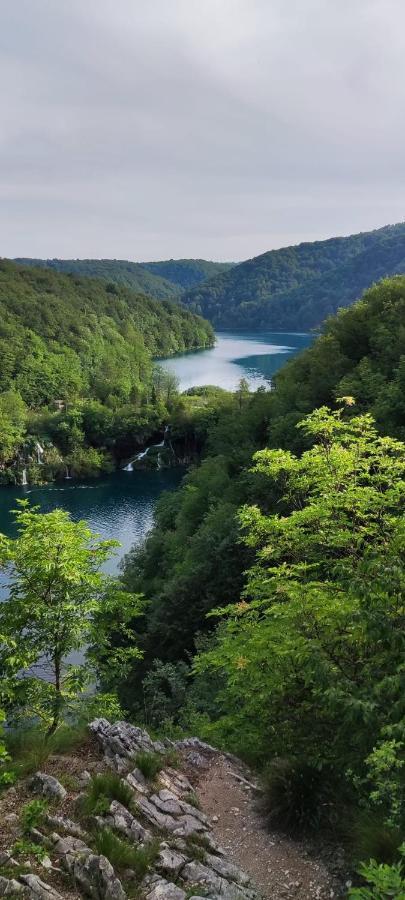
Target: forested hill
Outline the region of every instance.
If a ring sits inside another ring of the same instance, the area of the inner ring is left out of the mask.
[[[172,259],[163,261],[141,263],[142,267],[147,270],[153,275],[157,275],[171,282],[183,290],[189,289],[231,269],[235,264],[230,262],[224,263],[209,261],[201,259]]]
[[[213,345],[214,337],[210,324],[171,301],[156,301],[110,282],[18,265],[2,260],[0,266],[0,481],[21,479],[21,470],[28,468],[28,476],[35,480],[57,476],[67,461],[75,474],[93,474],[139,447],[169,416],[168,403],[175,387],[165,384],[161,372],[157,377],[152,358]],[[45,450],[44,464],[37,470],[32,462],[32,447],[36,439]]]
[[[179,292],[177,286],[157,274],[152,274],[139,263],[122,260],[99,259],[53,259],[17,258],[14,262],[27,266],[50,269],[60,273],[94,277],[129,288],[139,293],[145,294],[159,300],[172,299],[177,296]]]
[[[362,292],[373,283],[386,276],[405,272],[405,222],[374,231],[293,246],[268,252],[240,264],[182,295],[182,303],[207,318],[217,327],[271,328],[277,330],[306,330],[317,326],[340,307],[348,306],[361,296]]]
[[[183,290],[201,283],[232,267],[233,263],[219,263],[203,260],[186,259],[139,263],[124,260],[106,259],[45,259],[18,258],[14,261],[24,265],[50,269],[60,272],[100,278],[126,287],[160,300],[178,298]]]
[[[142,547],[127,555],[123,573],[124,589],[144,597],[143,616],[133,621],[142,655],[122,677],[105,679],[104,687],[115,688],[137,722],[144,715],[157,728],[165,721],[254,761],[264,768],[271,823],[285,831],[326,834],[342,840],[354,860],[396,861],[405,831],[403,744],[404,577],[405,405],[405,277],[397,276],[370,288],[361,301],[329,320],[320,338],[278,372],[274,392],[240,390],[224,398],[218,411],[206,424],[205,459],[188,474],[182,487],[158,501],[154,526]],[[111,631],[116,620],[107,616]]]
[[[2,348],[0,355],[3,384],[18,376],[20,366],[26,366],[31,346],[35,345],[35,355],[39,357],[39,345],[43,346],[44,353],[74,354],[86,365],[95,360],[93,345],[106,341],[105,351],[111,366],[113,358],[113,345],[119,346],[124,354],[133,352],[134,345],[142,345],[150,356],[162,356],[213,344],[213,331],[209,324],[171,301],[161,303],[115,284],[106,284],[101,280],[62,274],[43,269],[26,268],[4,260],[0,262],[0,299]]]

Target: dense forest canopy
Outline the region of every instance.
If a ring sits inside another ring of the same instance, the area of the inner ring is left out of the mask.
[[[97,461],[97,452],[111,450],[125,433],[125,429],[153,431],[165,416],[163,394],[173,389],[160,373],[157,378],[152,358],[212,345],[214,338],[211,326],[171,301],[158,302],[114,283],[17,265],[4,260],[0,264],[0,414],[3,424],[0,445],[0,459],[5,475],[14,475],[8,466],[23,449],[24,441],[50,439],[53,450],[68,456],[80,447],[93,451],[93,461]],[[130,436],[122,448],[132,445]]]
[[[228,327],[285,330],[308,330],[319,325],[339,308],[348,306],[358,299],[366,288],[383,277],[405,272],[405,222],[374,231],[350,236],[302,244],[268,252],[238,265],[206,283],[185,292],[181,301],[195,311],[209,319],[216,327]]]
[[[261,480],[252,479],[249,468],[254,452],[267,446],[289,448],[301,453],[309,443],[297,423],[312,410],[325,405],[334,407],[338,397],[354,397],[356,413],[372,412],[381,433],[405,440],[405,277],[398,276],[370,289],[358,303],[329,320],[322,335],[309,348],[286,364],[275,377],[276,390],[269,392],[224,394],[216,415],[207,425],[204,458],[200,466],[189,474],[182,489],[162,499],[158,504],[155,529],[147,539],[145,546],[128,557],[125,572],[126,582],[149,597],[144,640],[146,662],[151,665],[158,645],[166,660],[174,660],[193,648],[196,633],[213,625],[205,617],[211,606],[230,603],[240,591],[250,552],[241,548],[236,512],[242,504],[260,495]]]
[[[172,259],[170,260],[153,262],[141,264],[143,268],[147,269],[151,274],[159,276],[171,282],[183,290],[187,289],[204,282],[232,268],[236,264],[209,261],[201,259]]]
[[[405,825],[404,689],[405,453],[405,275],[387,279],[368,290],[360,301],[326,321],[321,337],[277,374],[274,391],[251,391],[243,379],[234,395],[215,387],[197,388],[179,398],[174,386],[149,377],[155,303],[108,286],[29,269],[18,273],[4,263],[3,278],[14,285],[13,299],[4,305],[5,327],[24,328],[24,341],[45,334],[48,353],[69,352],[69,371],[78,356],[77,375],[89,379],[63,411],[29,409],[32,437],[45,422],[57,449],[64,441],[71,454],[104,446],[109,427],[134,437],[142,424],[171,411],[174,441],[177,428],[200,453],[180,489],[159,499],[155,525],[143,544],[127,555],[120,579],[110,579],[99,570],[114,548],[114,541],[101,542],[82,522],[74,523],[62,509],[43,515],[23,500],[16,515],[19,536],[13,542],[0,534],[0,565],[11,577],[9,595],[0,607],[0,704],[14,724],[42,720],[49,741],[56,732],[89,709],[147,724],[167,736],[193,732],[219,746],[237,753],[261,769],[270,825],[297,835],[316,832],[344,842],[352,861],[378,859],[363,871],[388,882],[397,876]],[[89,336],[95,331],[102,350],[107,325],[111,361],[119,348],[122,368],[127,337],[146,368],[137,386],[126,380],[115,395],[110,381],[108,395],[100,395],[101,374],[92,382],[93,366],[98,357]],[[26,429],[27,401],[11,384],[0,396],[1,427],[9,442],[2,447],[3,456]],[[46,318],[46,297],[52,311],[60,298],[73,304],[75,315],[59,315],[60,344],[53,321]],[[7,734],[0,738],[0,779],[16,776],[6,753]],[[186,319],[208,342],[212,334],[204,321]],[[69,666],[70,653],[85,652],[85,665]],[[90,676],[97,675],[99,692],[90,696],[85,690]],[[383,899],[402,894],[383,891],[356,895]],[[146,329],[134,345],[135,314]],[[82,347],[93,355],[89,372],[82,364]],[[44,362],[34,341],[27,358]],[[36,669],[43,658],[49,663],[50,678]],[[175,331],[176,307],[165,310]],[[55,360],[49,361],[49,376],[57,369]],[[25,381],[30,385],[31,363]]]
[[[160,300],[171,299],[177,295],[178,291],[172,282],[167,281],[158,274],[154,275],[148,272],[141,264],[125,260],[93,259],[47,259],[25,258],[21,257],[14,260],[19,264],[41,268],[48,269],[65,274],[74,274],[78,276],[96,277],[131,289],[136,292],[148,295]]]
[[[124,260],[96,259],[48,259],[16,258],[16,263],[42,268],[49,268],[58,272],[101,278],[160,300],[178,298],[184,289],[197,285],[232,267],[233,263],[219,263],[203,260],[186,259],[139,263]]]
[[[404,822],[402,751],[403,715],[403,534],[405,435],[405,277],[397,276],[370,289],[359,303],[331,318],[314,344],[286,365],[276,377],[276,390],[251,393],[243,383],[235,395],[224,394],[215,414],[207,422],[202,463],[188,474],[181,489],[159,500],[155,526],[142,547],[127,555],[122,580],[123,589],[145,598],[133,624],[142,658],[135,660],[123,679],[103,677],[106,687],[117,689],[124,706],[151,724],[183,727],[246,756],[263,766],[271,763],[269,790],[278,793],[281,823],[312,827],[318,814],[327,828],[335,815],[341,816],[356,848],[364,817],[372,823],[366,852],[394,854]],[[124,650],[128,644],[107,614],[112,643]]]

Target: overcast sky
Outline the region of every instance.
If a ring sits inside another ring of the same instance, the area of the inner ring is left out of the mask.
[[[175,257],[198,257],[238,260],[287,244],[364,230],[405,219],[405,0],[0,0],[0,256],[114,257],[141,260]]]

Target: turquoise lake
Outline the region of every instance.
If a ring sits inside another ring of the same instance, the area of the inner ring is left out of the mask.
[[[26,497],[45,512],[61,506],[70,512],[74,519],[85,519],[93,530],[105,538],[115,538],[122,545],[106,569],[111,573],[116,573],[121,558],[133,544],[140,544],[152,526],[155,504],[162,491],[175,489],[185,473],[181,467],[154,472],[142,471],[118,472],[100,479],[84,482],[69,480],[40,487],[0,488],[0,532],[13,535],[12,511],[17,497]],[[247,378],[253,390],[263,384],[269,387],[272,376],[289,358],[311,343],[312,336],[308,334],[229,332],[217,334],[217,344],[213,349],[186,354],[160,361],[161,365],[176,373],[181,391],[196,385],[215,384],[230,390],[236,388],[241,377]]]

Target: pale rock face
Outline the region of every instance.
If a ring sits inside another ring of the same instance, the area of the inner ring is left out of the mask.
[[[185,775],[170,767],[162,770],[159,774],[159,778],[160,782],[163,786],[182,799],[193,790],[192,786],[189,780]]]
[[[146,900],[185,900],[186,896],[186,892],[173,883],[170,883],[164,879],[159,879],[151,886],[151,890],[146,895]]]
[[[8,879],[0,875],[0,897],[14,896],[15,894],[24,893],[24,889],[23,885],[14,879]]]
[[[171,848],[166,844],[162,844],[156,864],[156,869],[164,874],[177,878],[183,867],[187,861],[187,857]]]
[[[257,900],[259,895],[252,889],[249,877],[225,857],[225,852],[215,843],[211,822],[203,812],[187,801],[194,788],[184,774],[169,766],[161,771],[152,788],[138,768],[132,769],[134,756],[138,752],[163,753],[165,745],[153,741],[144,730],[124,722],[111,724],[104,719],[96,719],[90,728],[103,749],[105,762],[121,774],[132,790],[132,799],[128,808],[116,799],[111,802],[106,813],[92,818],[100,829],[107,827],[135,846],[144,847],[154,840],[160,849],[150,872],[144,879],[140,888],[142,900]],[[82,895],[93,900],[127,900],[123,886],[108,858],[95,853],[86,843],[89,838],[81,825],[64,815],[51,810],[45,817],[46,824],[55,830],[51,835],[32,828],[31,836],[49,852],[48,865],[51,872],[63,870],[72,878],[68,897]],[[47,884],[37,875],[26,873],[10,879],[0,876],[0,898],[20,895],[28,900],[65,900],[53,886]],[[38,771],[31,780],[31,787],[44,796],[60,802],[66,798],[66,791],[57,778]],[[190,765],[191,756],[196,755],[206,760],[219,751],[195,739],[190,739],[177,744]],[[128,870],[123,877],[137,880],[135,871]],[[80,783],[86,786],[91,776],[85,772]],[[3,854],[9,865],[13,863],[10,852]],[[162,830],[167,833],[162,842]]]
[[[182,877],[185,881],[195,885],[203,885],[215,894],[220,895],[223,900],[253,900],[258,895],[252,890],[230,881],[218,874],[206,865],[196,861],[187,864],[182,871]]]
[[[106,758],[118,763],[121,767],[134,758],[137,752],[164,752],[164,745],[160,742],[154,742],[146,731],[127,722],[118,722],[111,724],[105,719],[96,719],[88,726],[103,748]]]
[[[91,853],[86,856],[80,854],[74,856],[70,863],[69,870],[78,886],[86,895],[99,900],[126,900],[126,895],[120,881],[117,877],[111,864],[104,856],[98,856]]]
[[[129,810],[118,801],[113,800],[110,806],[109,813],[104,821],[104,824],[113,828],[122,834],[133,843],[147,843],[152,840],[152,836],[151,832],[144,828],[138,820],[131,814]]]
[[[237,866],[231,862],[222,859],[207,853],[205,859],[206,864],[219,875],[227,879],[246,887],[250,885],[250,878]]]
[[[62,802],[66,798],[67,792],[61,783],[57,779],[50,775],[37,771],[32,777],[29,782],[29,786],[34,793],[39,793],[46,798]]]
[[[139,793],[147,795],[148,793],[148,789],[146,785],[141,781],[139,779],[137,773],[140,771],[136,768],[133,772],[127,773],[125,779],[131,788]]]
[[[105,857],[94,854],[91,850],[82,840],[69,836],[62,838],[54,833],[51,837],[54,845],[54,851],[60,856],[62,864],[72,877],[74,881],[85,895],[100,900],[126,900],[126,895],[118,878],[111,864]]]
[[[74,837],[81,838],[85,836],[85,833],[81,827],[81,826],[64,816],[61,816],[48,814],[46,817],[46,822],[54,828]]]
[[[30,897],[34,898],[38,898],[38,900],[62,900],[61,895],[51,886],[42,881],[37,875],[29,874],[20,876],[24,885],[27,885]]]

